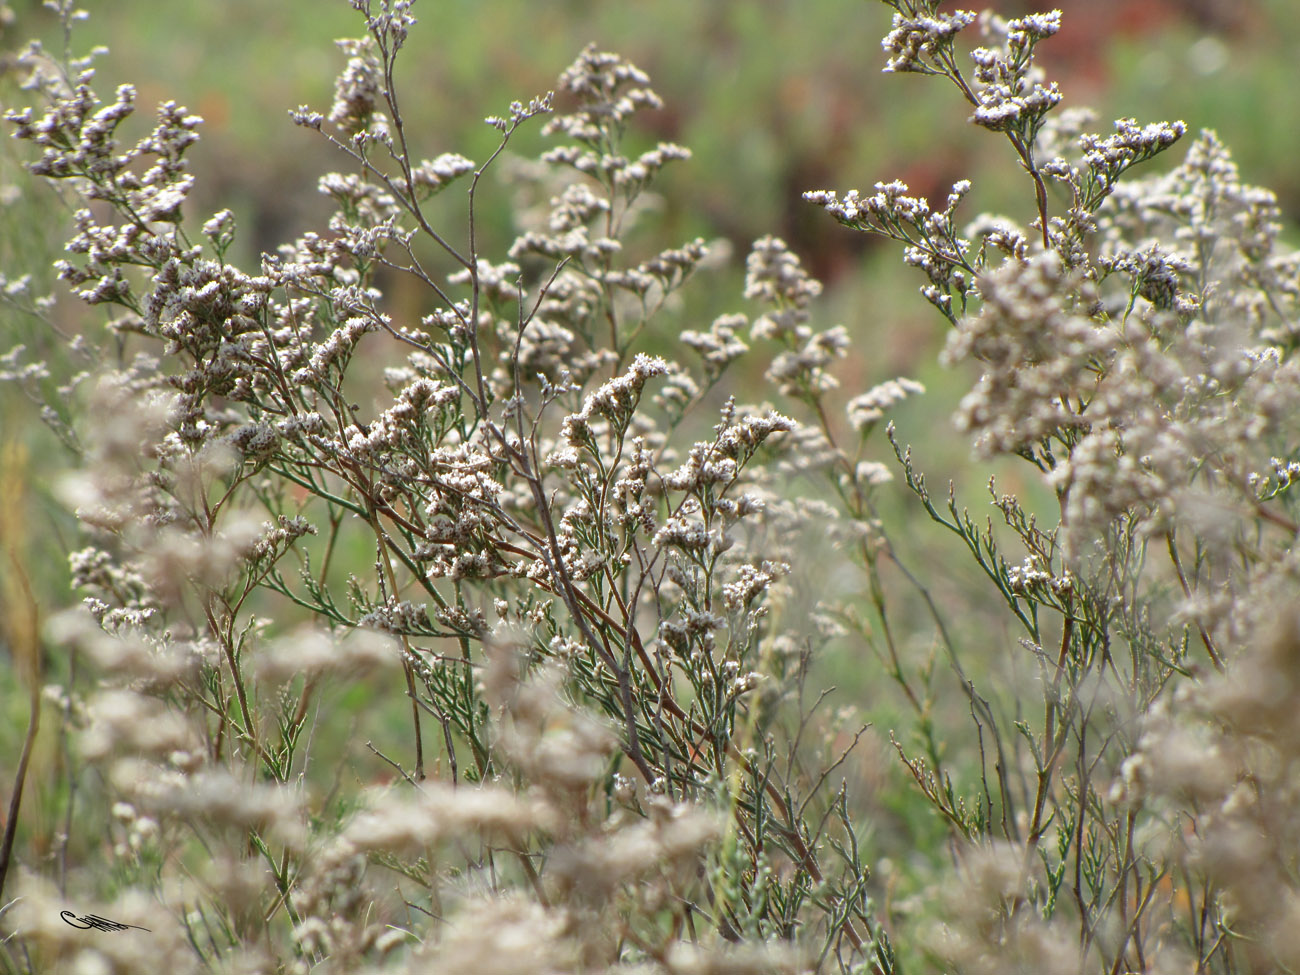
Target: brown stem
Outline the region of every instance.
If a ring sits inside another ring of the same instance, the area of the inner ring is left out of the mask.
[[[30,700],[30,714],[23,746],[11,794],[3,838],[0,842],[0,903],[4,903],[4,889],[16,835],[18,816],[30,758],[39,725],[40,703],[40,681],[33,679]]]
[[[1172,530],[1166,532],[1166,539],[1168,550],[1185,598],[1191,599],[1192,593],[1180,560]],[[1226,669],[1221,656],[1218,652],[1212,639],[1202,624],[1198,621],[1196,625],[1200,637],[1214,666],[1220,673],[1224,673]]]
[[[824,877],[812,852],[799,834],[797,814],[786,801],[779,787],[768,777],[763,777],[763,788],[785,821],[780,831],[795,853],[800,865],[817,885],[823,883]],[[679,721],[697,738],[711,738],[706,727],[689,716],[672,697],[664,693],[665,688],[635,628],[629,626],[626,631],[631,637],[632,647],[659,695],[664,710]],[[574,587],[569,590],[574,599],[583,609],[599,618],[602,622],[620,629],[616,621],[587,595]],[[745,774],[753,777],[754,765],[734,743],[728,742],[725,750],[738,763]],[[856,950],[863,948],[863,940],[852,923],[846,919],[844,933]],[[531,554],[503,541],[499,546],[505,551],[527,557]],[[539,583],[545,590],[554,591],[551,587]],[[630,723],[634,720],[630,714],[625,716]]]

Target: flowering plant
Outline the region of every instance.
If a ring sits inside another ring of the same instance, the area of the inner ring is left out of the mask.
[[[973,185],[961,180],[938,211],[897,180],[861,193],[808,192],[840,224],[897,241],[950,330],[942,358],[980,372],[955,414],[981,462],[1008,454],[1030,464],[1051,499],[1042,507],[988,484],[997,524],[931,494],[913,454],[885,427],[912,499],[974,562],[1015,639],[958,626],[879,509],[892,470],[871,457],[885,415],[922,385],[902,377],[846,398],[836,375],[852,330],[815,323],[820,286],[781,239],[758,239],[747,258],[744,296],[763,310],[695,320],[691,284],[726,255],[703,239],[644,254],[636,239],[660,171],[691,156],[674,142],[634,151],[638,114],[661,106],[644,71],[589,46],[546,94],[486,118],[498,141],[481,163],[449,151],[426,160],[405,118],[394,68],[416,26],[410,0],[352,0],[366,35],[346,42],[332,109],[290,113],[347,161],[318,184],[336,209],[329,221],[241,268],[235,215],[226,209],[193,227],[188,159],[202,120],[171,102],[133,143],[134,88],[100,102],[89,62],[27,54],[47,109],[8,112],[15,134],[41,151],[31,168],[81,200],[60,276],[81,302],[110,312],[104,334],[71,340],[83,367],[64,374],[10,352],[4,374],[38,399],[78,460],[61,487],[86,533],[70,564],[85,603],[21,645],[39,692],[41,638],[94,666],[94,685],[45,688],[83,761],[102,764],[113,870],[76,877],[76,893],[156,937],[105,941],[51,921],[55,891],[35,872],[22,875],[10,923],[37,966],[252,971],[891,971],[935,962],[964,971],[1256,970],[1296,961],[1289,796],[1296,782],[1285,700],[1298,628],[1268,624],[1259,607],[1294,604],[1295,562],[1297,256],[1281,246],[1274,198],[1243,183],[1225,149],[1206,132],[1174,170],[1141,180],[1127,174],[1185,136],[1184,124],[1117,122],[1113,134],[1091,134],[1034,62],[1035,47],[1060,29],[1059,12],[1009,20],[895,0],[886,70],[946,77],[972,107],[972,122],[1006,138],[1033,200],[1033,220],[956,216]],[[872,649],[916,722],[895,744],[914,787],[949,835],[952,866],[918,867],[904,882],[937,892],[923,911],[901,911],[869,868],[871,826],[843,771],[867,728],[823,712],[811,678],[822,648],[853,637]],[[799,578],[818,537],[867,595],[809,601]],[[499,171],[518,193],[516,239],[496,253],[477,217]],[[974,734],[944,739],[945,684],[907,646],[929,632],[942,652]],[[752,404],[724,394],[742,360],[762,359],[769,388]],[[346,733],[325,719],[337,687],[375,695]],[[528,163],[510,154],[525,125],[556,143]],[[432,197],[458,195],[464,221],[440,224]],[[350,762],[390,781],[367,789],[343,780]],[[982,34],[967,75],[955,45],[972,27]],[[393,297],[413,281],[420,312]],[[51,0],[69,33],[77,12]],[[52,303],[28,307],[58,328]],[[1267,866],[1272,898],[1250,876]]]

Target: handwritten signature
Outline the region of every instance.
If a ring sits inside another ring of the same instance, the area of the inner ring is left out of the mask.
[[[149,931],[150,929],[135,925],[123,924],[91,914],[86,915],[79,918],[71,911],[65,910],[60,913],[60,917],[69,925],[82,930],[120,931],[129,928],[136,928],[142,930]]]

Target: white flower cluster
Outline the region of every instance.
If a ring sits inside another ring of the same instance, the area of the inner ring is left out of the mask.
[[[856,431],[865,433],[884,416],[886,411],[909,396],[924,393],[926,387],[914,380],[902,377],[888,380],[851,399],[846,406],[846,412],[851,424]]]
[[[581,411],[566,416],[561,427],[561,437],[570,446],[575,448],[586,445],[590,441],[592,420],[596,417],[603,417],[619,427],[625,428],[630,421],[647,379],[667,373],[667,362],[661,357],[638,353],[624,373],[606,382],[585,397]]]
[[[1031,15],[1004,22],[994,17],[985,17],[981,23],[986,35],[1001,36],[1003,43],[996,49],[981,47],[974,50],[971,56],[975,66],[974,78],[979,86],[976,92],[977,102],[971,121],[993,131],[1017,131],[1031,138],[1046,115],[1061,102],[1062,95],[1056,83],[1042,84],[1042,71],[1034,63],[1034,48],[1038,41],[1059,31],[1061,11],[1055,10],[1048,13]]]
[[[810,320],[809,304],[822,292],[821,284],[807,274],[797,256],[791,252],[785,242],[775,237],[767,236],[755,241],[746,263],[746,278],[744,296],[774,307],[774,311],[766,313],[753,323],[751,334],[756,338],[792,338],[800,341],[808,338],[810,331],[805,324]]]
[[[558,131],[584,142],[598,141],[605,119],[620,124],[637,110],[662,108],[662,101],[649,87],[650,79],[646,73],[616,54],[599,51],[595,45],[589,45],[575,62],[561,74],[559,82],[561,89],[575,95],[586,107],[581,112],[560,117],[549,123],[543,131],[548,135]]]
[[[1055,575],[1041,566],[1041,560],[1035,557],[1028,557],[1020,564],[1009,568],[1007,574],[1008,584],[1012,592],[1021,595],[1032,593],[1036,588],[1044,587],[1057,597],[1063,598],[1069,596],[1075,585],[1074,577],[1066,570],[1059,575]]]
[[[334,101],[327,119],[349,135],[368,130],[376,116],[383,86],[382,65],[374,50],[374,42],[370,37],[361,40],[345,39],[335,42],[348,57],[347,65],[336,80]]]
[[[688,330],[681,333],[680,340],[702,357],[706,374],[711,379],[716,379],[730,364],[748,351],[748,345],[736,335],[747,323],[746,317],[738,314],[726,314],[715,319],[707,333]]]
[[[985,305],[981,314],[963,319],[944,346],[944,362],[976,361],[985,369],[974,388],[964,397],[957,413],[958,426],[976,435],[976,448],[984,455],[1019,452],[1064,429],[1087,426],[1076,405],[1091,398],[1096,386],[1095,362],[1115,346],[1115,333],[1063,304],[1063,298],[1081,285],[1053,251],[1037,255],[1025,263],[1010,260],[981,283]]]
[[[1140,126],[1131,117],[1115,121],[1115,134],[1106,137],[1084,134],[1079,140],[1084,162],[1096,182],[1108,186],[1113,183],[1120,173],[1135,163],[1151,158],[1171,146],[1187,132],[1184,122],[1161,122]]]
[[[958,33],[976,20],[976,14],[969,10],[957,10],[951,13],[937,13],[937,3],[907,3],[908,13],[896,12],[893,17],[891,29],[882,42],[882,48],[889,57],[885,72],[906,72],[939,73],[945,56],[950,58],[953,40]]]
[[[804,199],[821,207],[839,222],[852,229],[887,237],[904,243],[904,262],[924,271],[928,280],[921,290],[922,295],[950,319],[954,318],[954,295],[964,309],[967,296],[975,288],[976,268],[970,263],[969,241],[957,233],[954,222],[955,210],[972,187],[968,180],[960,180],[952,186],[943,210],[932,210],[927,199],[909,195],[909,185],[899,180],[875,183],[875,194],[865,198],[856,190],[850,190],[841,197],[832,190],[805,191]]]

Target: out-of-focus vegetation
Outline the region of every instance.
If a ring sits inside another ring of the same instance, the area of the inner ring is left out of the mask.
[[[427,157],[452,149],[482,159],[498,138],[480,119],[522,95],[553,88],[556,73],[590,40],[645,67],[666,104],[631,139],[679,141],[694,152],[689,164],[666,173],[659,187],[667,208],[646,251],[696,236],[729,241],[736,255],[730,270],[690,284],[717,297],[693,302],[705,328],[711,315],[736,305],[743,253],[762,234],[778,233],[829,288],[820,314],[847,325],[861,353],[837,373],[849,389],[905,372],[923,381],[931,394],[899,408],[899,438],[926,456],[947,458],[961,497],[980,507],[987,464],[972,483],[960,482],[967,441],[950,430],[949,415],[967,380],[937,366],[934,353],[945,337],[941,321],[915,297],[919,276],[900,265],[897,250],[835,227],[799,196],[805,190],[903,179],[918,194],[938,201],[959,177],[974,181],[972,212],[1005,211],[1025,222],[1024,177],[999,141],[960,123],[963,109],[940,84],[881,78],[879,42],[890,12],[863,0],[659,0],[647,4],[578,0],[424,0],[411,53],[401,65],[407,124]],[[88,4],[97,37],[113,51],[98,64],[103,92],[120,80],[138,84],[142,106],[174,98],[207,119],[192,159],[199,186],[189,206],[206,213],[230,205],[238,219],[245,258],[326,220],[331,204],[311,191],[317,176],[340,163],[313,134],[291,125],[286,111],[301,104],[325,110],[343,57],[329,42],[357,33],[356,15],[343,0],[187,0],[109,0]],[[1080,2],[1065,5],[1066,30],[1042,54],[1070,104],[1095,107],[1099,118],[1185,119],[1190,129],[1217,128],[1251,181],[1275,189],[1284,212],[1300,212],[1300,137],[1293,76],[1300,31],[1290,0],[1238,3]],[[5,392],[0,438],[35,448],[5,476],[26,481],[31,527],[22,543],[39,604],[65,603],[63,516],[46,494],[45,463],[58,444],[37,426],[32,408]],[[49,189],[20,178],[18,154],[7,145],[0,155],[0,263],[12,277],[24,269],[47,281],[67,215]],[[856,752],[852,773],[882,798],[872,826],[897,847],[899,834],[916,834],[918,849],[939,850],[942,826],[913,791],[875,787],[903,776],[887,748]],[[856,660],[832,659],[822,664],[846,703],[870,703],[882,742],[896,708]],[[48,14],[33,2],[15,4],[2,41],[11,51],[30,35],[60,48]],[[514,236],[509,198],[488,193],[481,229],[498,250]],[[967,567],[935,582],[934,597],[975,603],[978,580]],[[0,748],[13,752],[23,732],[18,716],[0,728]],[[26,103],[10,71],[0,81],[4,108]],[[1019,467],[1006,464],[1005,488],[1034,496]],[[511,149],[526,157],[540,144],[535,130],[523,130]],[[933,546],[936,563],[949,539],[917,536],[914,554]],[[38,782],[33,815],[53,823],[58,809],[43,808]],[[22,688],[5,676],[4,701],[23,701]],[[915,513],[915,502],[899,490],[886,503]],[[957,728],[965,715],[937,717]]]

